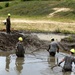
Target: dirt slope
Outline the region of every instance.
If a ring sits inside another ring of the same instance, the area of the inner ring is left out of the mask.
[[[47,50],[49,45],[50,41],[47,41],[41,40],[35,35],[31,35],[30,33],[26,34],[22,32],[22,33],[19,31],[16,32],[17,31],[12,32],[11,34],[7,34],[4,32],[0,32],[0,50],[5,51],[10,51],[15,50],[15,46],[18,41],[18,37],[22,36],[24,40],[23,40],[25,48],[27,53],[29,52],[29,53],[33,51],[43,50]],[[61,46],[63,50],[70,50],[71,48],[75,48],[75,36],[71,36],[71,39],[67,38],[61,39],[62,40],[58,43],[62,44],[59,46]]]
[[[39,50],[42,49],[46,49],[49,43],[48,41],[39,40],[39,38],[37,36],[29,34],[23,35],[21,34],[23,33],[17,32],[13,32],[15,33],[8,34],[1,32],[0,35],[0,50],[7,51],[15,50],[15,46],[18,41],[18,37],[22,36],[23,37],[23,41],[26,49],[29,51],[33,51],[39,49]]]

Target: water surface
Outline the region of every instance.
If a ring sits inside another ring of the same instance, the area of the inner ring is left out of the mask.
[[[17,58],[15,54],[12,53],[12,54],[9,52],[0,52],[0,75],[75,75],[75,73],[73,72],[69,72],[65,73],[61,72],[59,68],[56,68],[54,72],[51,68],[51,67],[56,64],[57,64],[57,59],[58,57],[58,62],[60,62],[62,58],[63,58],[69,53],[61,52],[58,54],[57,53],[55,59],[54,57],[50,57],[48,52],[46,51],[37,51],[35,52],[33,53],[35,54],[25,54],[25,57],[23,58]],[[42,40],[50,40],[51,38],[55,38],[60,41],[62,37],[63,38],[68,36],[66,35],[62,35],[48,34],[37,34],[33,33],[32,35],[36,35]],[[64,62],[60,65],[63,67],[64,63]],[[73,69],[75,65],[73,63]],[[74,70],[75,72],[75,69]]]

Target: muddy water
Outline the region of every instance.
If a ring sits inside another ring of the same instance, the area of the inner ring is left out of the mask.
[[[35,34],[37,33],[32,33],[32,35],[37,35],[39,39],[44,40],[48,40],[49,41],[53,38],[56,40],[60,41],[62,38],[70,36],[68,33],[67,35],[61,34],[54,34],[52,33],[48,34],[50,33],[45,34],[41,33]]]
[[[55,58],[49,56],[49,54],[45,51],[39,51],[41,52],[36,52],[33,54],[26,54],[24,58],[17,58],[15,54],[11,54],[9,55],[6,51],[5,53],[3,52],[0,53],[1,54],[0,59],[0,75],[14,75],[12,74],[17,75],[36,75],[34,74],[39,75],[75,75],[74,72],[71,72],[67,73],[69,72],[65,73],[61,72],[61,70],[58,70],[58,68],[54,70],[51,69],[51,67],[57,63],[57,55],[59,60],[59,61],[64,57],[65,53],[59,53],[59,57],[58,54],[57,54]],[[63,66],[63,65],[64,64],[60,65]]]
[[[75,75],[74,72],[69,72],[65,73],[61,72],[62,68],[56,68],[55,70],[50,68],[57,63],[57,59],[58,57],[58,62],[67,54],[60,52],[62,53],[56,54],[55,58],[49,56],[48,52],[46,51],[36,51],[38,52],[34,52],[33,54],[25,54],[25,57],[23,58],[17,58],[15,54],[12,53],[12,54],[9,52],[0,52],[0,75]],[[46,40],[46,37],[48,41],[48,37],[51,35],[46,35],[46,36],[43,34],[37,34],[40,39]],[[64,36],[60,38],[60,36],[57,37],[58,38],[59,37],[60,39],[64,37],[66,36]],[[62,67],[64,63],[62,63],[61,65]],[[74,63],[73,66],[75,66]],[[72,70],[75,71],[75,69]],[[53,36],[55,37],[54,34]]]

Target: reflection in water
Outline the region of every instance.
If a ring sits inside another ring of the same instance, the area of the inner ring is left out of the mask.
[[[23,68],[24,61],[24,57],[18,57],[20,58],[16,58],[16,70],[19,72],[17,73],[21,73],[21,72]]]
[[[57,57],[53,57],[49,56],[48,59],[49,68],[47,69],[48,71],[48,75],[62,75],[62,71],[61,73],[58,68],[58,71],[56,68],[55,70],[51,69],[56,63],[57,65]]]
[[[8,73],[9,72],[9,68],[10,62],[10,53],[6,53],[5,56],[6,54],[6,65],[5,69]]]
[[[15,54],[10,54],[12,55],[8,54],[8,56],[6,52],[5,55],[3,52],[3,56],[1,52],[0,61],[0,75],[36,75],[34,74],[39,75],[75,75],[75,73],[73,72],[64,72],[66,73],[60,72],[54,72],[51,68],[51,66],[55,65],[57,63],[56,59],[57,61],[57,59],[56,57],[52,57],[48,56],[48,52],[47,55],[46,52],[42,51],[44,52],[39,52],[39,54],[37,54],[36,57],[33,55],[26,55],[26,57],[24,58],[17,58]],[[49,61],[47,62],[39,62],[41,61],[45,61],[43,60],[47,61],[45,59],[40,59],[41,57],[42,56],[40,55],[45,54],[45,56],[46,57],[43,56],[42,58],[43,58],[47,57],[46,58],[49,58],[47,60]],[[63,56],[59,54],[58,56],[60,56],[58,58],[59,58],[59,62],[62,57],[63,59]],[[43,53],[41,54],[40,53]]]
[[[71,72],[63,72],[63,75],[75,75]]]
[[[48,59],[48,63],[50,67],[53,67],[55,64],[55,57],[50,57],[49,55]]]
[[[10,61],[10,57],[6,57],[6,71],[10,72],[9,71],[9,67]]]

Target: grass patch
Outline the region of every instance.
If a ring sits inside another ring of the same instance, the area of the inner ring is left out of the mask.
[[[75,34],[75,25],[72,25],[68,24],[70,25],[66,24],[65,25],[61,24],[58,24],[54,23],[56,24],[46,23],[33,23],[19,22],[12,22],[11,25],[11,29],[16,30],[23,30],[27,31],[40,32],[54,32],[58,33],[71,34]],[[0,26],[0,30],[6,29],[6,26],[1,22]],[[34,19],[33,21],[35,21]]]
[[[72,37],[74,36],[70,36],[68,37],[67,37],[63,40],[66,40],[68,42],[73,42],[71,43],[75,42],[75,38]]]
[[[56,29],[52,32],[58,33],[69,34],[75,34],[75,31],[71,30],[65,30],[67,29],[63,30],[65,29],[62,30],[59,28]]]
[[[45,17],[54,11],[52,8],[55,8],[53,7],[59,3],[61,2],[59,1],[52,0],[54,1],[51,0],[49,1],[31,1],[19,2],[19,3],[14,1],[10,3],[12,4],[9,3],[10,6],[11,5],[10,7],[3,9],[0,11],[0,16],[5,15],[7,15],[9,12],[14,15],[24,16],[28,15],[26,16],[45,16]]]
[[[75,4],[75,0],[57,0],[41,1],[27,1],[23,2],[19,1],[14,0],[16,1],[9,1],[9,7],[5,8],[4,6],[6,2],[0,2],[0,6],[4,7],[1,9],[0,10],[0,20],[5,20],[7,16],[8,12],[9,14],[10,12],[12,21],[14,18],[17,19],[33,20],[35,21],[36,20],[49,20],[47,21],[51,20],[50,21],[52,20],[65,22],[69,22],[69,23],[67,24],[64,24],[60,23],[62,24],[56,23],[58,24],[54,23],[56,24],[52,23],[53,24],[49,23],[15,23],[17,22],[13,23],[12,24],[12,29],[17,30],[25,30],[32,31],[36,31],[40,32],[38,31],[45,32],[54,32],[61,33],[59,32],[67,34],[70,33],[75,33],[75,25],[73,25],[69,24],[71,21],[72,22],[74,22],[75,18],[75,9],[74,11]],[[68,11],[64,12],[65,11],[61,12],[55,13],[53,17],[49,17],[49,14],[54,12],[55,10],[52,9],[55,8],[64,8],[64,7],[72,9],[72,11]],[[5,27],[1,21],[0,25],[0,29],[6,28]]]
[[[14,0],[15,1],[8,1],[9,3],[9,7],[5,8],[4,6],[6,2],[0,2],[0,4],[2,8],[1,10],[0,8],[0,16],[2,17],[6,17],[8,13],[11,13],[12,17],[17,18],[22,18],[37,19],[45,19],[50,20],[63,21],[63,23],[66,19],[67,22],[72,21],[74,21],[75,19],[75,10],[74,10],[75,4],[75,0],[56,0],[42,1],[26,1],[22,2],[19,0],[18,1]],[[52,17],[48,17],[50,13],[54,12],[55,10],[52,9],[54,8],[69,8],[73,10],[73,11],[61,12],[57,13]]]

